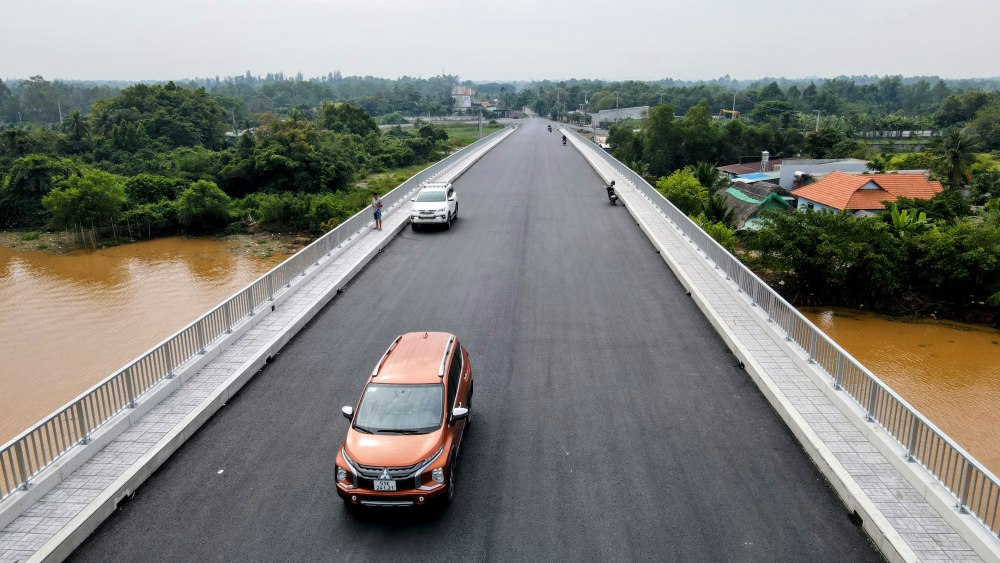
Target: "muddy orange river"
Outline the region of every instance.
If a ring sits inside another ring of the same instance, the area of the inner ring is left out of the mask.
[[[0,247],[0,423],[0,444],[3,444],[236,292],[286,258],[282,254],[269,259],[241,256],[235,251],[239,244],[218,239],[194,239],[173,237],[103,249],[56,255],[39,252],[22,252]]]
[[[872,314],[846,309],[813,309],[802,311],[813,322],[996,475],[1000,474],[1000,331],[981,326],[941,321],[920,321],[910,322],[886,319]]]

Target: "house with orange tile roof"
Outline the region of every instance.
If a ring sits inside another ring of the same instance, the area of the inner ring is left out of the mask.
[[[833,171],[815,183],[794,190],[790,193],[798,199],[797,210],[815,210],[846,211],[856,214],[873,214],[885,210],[884,201],[893,201],[900,197],[919,199],[930,199],[944,188],[939,181],[932,181],[922,174],[853,174],[837,171]]]

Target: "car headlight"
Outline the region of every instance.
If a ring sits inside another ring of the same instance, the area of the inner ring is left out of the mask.
[[[440,484],[444,484],[444,472],[443,468],[435,468],[432,472],[431,476],[434,481]]]
[[[436,209],[436,213],[445,213],[448,211],[448,207],[444,207],[437,210]]]
[[[338,466],[336,474],[337,481],[341,483],[345,482],[347,477],[347,473],[345,469]]]

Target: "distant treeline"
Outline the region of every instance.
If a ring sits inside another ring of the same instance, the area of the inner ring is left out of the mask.
[[[287,76],[281,72],[256,75],[248,72],[243,75],[175,81],[176,86],[190,90],[202,88],[216,99],[226,112],[228,127],[239,130],[258,125],[257,115],[267,113],[289,117],[294,109],[312,119],[323,102],[349,102],[363,108],[374,117],[397,113],[406,116],[444,115],[455,111],[451,88],[460,84],[474,87],[480,100],[498,101],[502,107],[516,110],[527,106],[542,114],[597,111],[619,107],[668,104],[681,114],[705,98],[713,114],[728,108],[747,114],[763,109],[773,114],[797,112],[812,116],[814,111],[826,116],[866,114],[897,114],[913,117],[931,115],[947,97],[968,90],[993,91],[1000,89],[1000,78],[954,80],[935,77],[867,76],[791,80],[782,78],[753,81],[736,80],[725,77],[711,81],[616,81],[584,80],[474,83],[449,74],[427,78],[405,77],[390,79],[368,76],[343,76],[338,71],[319,77]],[[117,81],[49,81],[38,75],[25,79],[0,80],[0,125],[34,125],[57,124],[76,109],[87,115],[96,101],[113,97],[133,83]]]
[[[105,98],[101,89],[81,91],[92,95],[89,113],[58,104],[57,110],[67,112],[60,126],[0,127],[0,228],[90,230],[108,227],[111,233],[149,236],[187,232],[191,233],[238,232],[251,228],[321,233],[367,205],[370,193],[353,188],[356,181],[374,172],[383,172],[436,161],[453,148],[447,130],[424,123],[406,131],[397,127],[382,131],[366,109],[349,103],[327,103],[306,113],[293,108],[288,118],[265,113],[254,116],[255,128],[230,135],[231,116],[221,99],[202,88],[185,88],[169,83],[151,86],[139,83]],[[62,92],[49,82],[46,91]]]

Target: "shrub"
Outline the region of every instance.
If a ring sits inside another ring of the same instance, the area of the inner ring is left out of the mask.
[[[117,219],[126,200],[123,177],[97,170],[88,169],[77,175],[73,175],[59,182],[56,188],[42,198],[42,203],[52,216],[52,225],[57,228],[66,228],[80,224],[86,226],[93,224],[105,225]]]
[[[228,224],[231,199],[213,182],[201,180],[195,182],[181,194],[177,201],[177,214],[179,223],[188,231],[194,233],[206,233],[218,231]]]
[[[690,170],[682,169],[674,172],[668,177],[657,180],[656,186],[659,191],[685,214],[692,215],[701,213],[706,200],[709,194],[707,189],[702,187]]]

